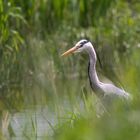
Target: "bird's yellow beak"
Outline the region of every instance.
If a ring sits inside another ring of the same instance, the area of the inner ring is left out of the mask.
[[[61,56],[66,56],[76,51],[78,48],[79,47],[75,46],[73,47],[62,54]]]

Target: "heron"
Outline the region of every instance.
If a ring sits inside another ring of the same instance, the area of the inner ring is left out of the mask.
[[[125,100],[127,101],[132,99],[131,95],[127,92],[111,83],[104,83],[99,80],[96,70],[96,64],[97,58],[95,50],[92,44],[89,40],[83,39],[78,42],[77,42],[75,46],[71,48],[62,54],[61,56],[66,56],[70,54],[75,53],[85,52],[87,53],[89,57],[88,72],[89,82],[91,87],[93,91],[96,95],[101,101],[105,107],[109,104],[110,106],[110,102],[111,102],[115,99]]]

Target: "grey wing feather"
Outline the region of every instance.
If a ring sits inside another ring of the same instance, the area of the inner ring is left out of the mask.
[[[114,98],[117,97],[128,100],[132,99],[132,98],[129,93],[125,92],[124,90],[117,87],[112,84],[103,84],[101,85],[104,93],[104,96],[109,96],[113,97],[114,95]]]

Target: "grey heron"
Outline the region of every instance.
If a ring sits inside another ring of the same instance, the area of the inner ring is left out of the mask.
[[[92,89],[97,96],[105,106],[106,108],[106,104],[110,103],[114,99],[127,100],[131,99],[131,98],[130,94],[124,91],[124,90],[117,87],[113,84],[108,83],[104,83],[99,80],[96,70],[96,59],[97,61],[96,53],[93,46],[91,42],[85,39],[83,39],[76,43],[76,45],[61,55],[62,56],[67,56],[69,54],[76,52],[85,52],[87,53],[89,57],[88,74],[90,85]]]

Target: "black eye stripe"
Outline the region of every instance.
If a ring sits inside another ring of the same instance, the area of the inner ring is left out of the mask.
[[[86,40],[80,43],[80,47],[81,47],[89,41]]]

